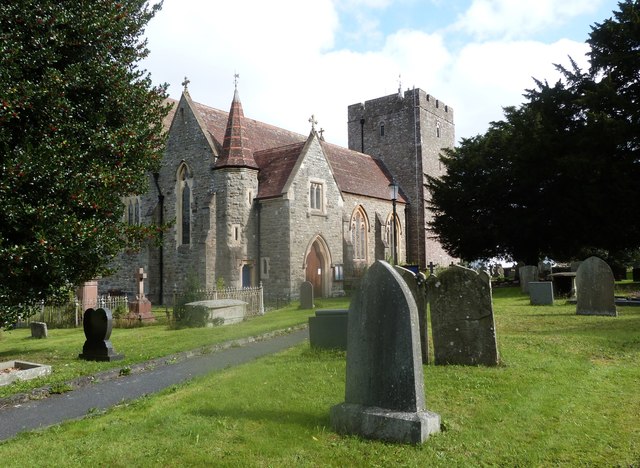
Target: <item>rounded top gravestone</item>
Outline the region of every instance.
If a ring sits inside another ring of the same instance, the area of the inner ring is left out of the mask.
[[[83,322],[83,326],[86,339],[93,342],[98,341],[109,340],[112,330],[112,314],[110,309],[100,308],[96,309],[90,308],[85,311]]]

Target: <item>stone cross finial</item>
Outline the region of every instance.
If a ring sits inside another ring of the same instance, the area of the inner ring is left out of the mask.
[[[187,89],[187,87],[190,82],[190,81],[185,75],[184,81],[181,83],[184,88],[185,92]]]
[[[315,127],[318,123],[317,119],[316,121],[315,115],[312,115],[309,119],[308,121],[311,123],[312,127],[312,131],[315,131]]]
[[[320,137],[320,138],[324,140],[324,136],[323,135],[325,130],[322,128],[321,128],[318,133],[319,133]]]
[[[144,281],[147,277],[147,275],[144,271],[144,268],[140,267],[136,276],[136,277],[138,285],[138,294],[137,296],[139,300],[144,298],[145,297],[144,292]]]

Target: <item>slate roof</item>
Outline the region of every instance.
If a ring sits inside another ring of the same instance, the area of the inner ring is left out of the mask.
[[[244,141],[248,149],[253,150],[253,159],[259,169],[259,190],[256,198],[271,198],[279,196],[306,143],[307,136],[242,116]],[[388,200],[388,186],[392,179],[390,174],[382,162],[371,156],[336,145],[321,140],[322,147],[329,161],[339,188],[344,193]],[[230,113],[192,101],[196,111],[220,151],[223,145]],[[176,111],[177,101],[168,100],[174,104],[169,116],[165,120],[165,128],[168,129]],[[400,191],[398,202],[406,204],[406,199]]]

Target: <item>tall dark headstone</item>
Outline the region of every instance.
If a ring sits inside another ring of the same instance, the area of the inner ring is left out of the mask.
[[[349,314],[345,402],[331,408],[330,414],[332,426],[338,433],[355,434],[368,438],[407,443],[421,443],[432,433],[440,430],[440,419],[438,415],[425,410],[424,381],[418,325],[418,310],[410,289],[400,275],[387,262],[377,261],[368,270],[357,293],[351,303]]]
[[[615,306],[614,285],[615,284],[613,272],[607,263],[598,257],[592,256],[581,263],[576,273],[577,306],[575,311],[579,315],[594,315],[617,316],[617,311]]]
[[[90,308],[85,311],[84,315],[83,324],[86,340],[83,347],[83,351],[78,358],[91,361],[112,361],[124,359],[124,355],[116,354],[109,339],[112,331],[112,314],[109,308],[100,308],[96,309]]]
[[[459,266],[454,266],[445,270],[437,277],[430,277],[428,283],[428,297],[430,308],[435,364],[440,365],[454,364],[465,365],[485,365],[492,366],[498,364],[498,356],[496,334],[491,295],[491,285],[486,273],[479,275],[475,271]]]
[[[529,282],[538,281],[539,279],[538,266],[527,265],[519,268],[519,272],[520,282],[520,288],[523,293],[529,293]]]

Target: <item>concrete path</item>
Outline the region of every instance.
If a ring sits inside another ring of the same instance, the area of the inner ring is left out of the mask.
[[[268,339],[249,343],[240,347],[232,347],[224,350],[185,359],[174,364],[162,365],[145,372],[121,377],[89,385],[63,394],[51,396],[41,400],[33,400],[0,410],[0,440],[6,440],[21,432],[51,426],[67,420],[82,418],[92,411],[107,409],[124,401],[131,400],[159,391],[167,387],[187,381],[195,377],[231,366],[242,364],[263,356],[278,352],[302,342],[308,338],[308,329],[303,329]]]

